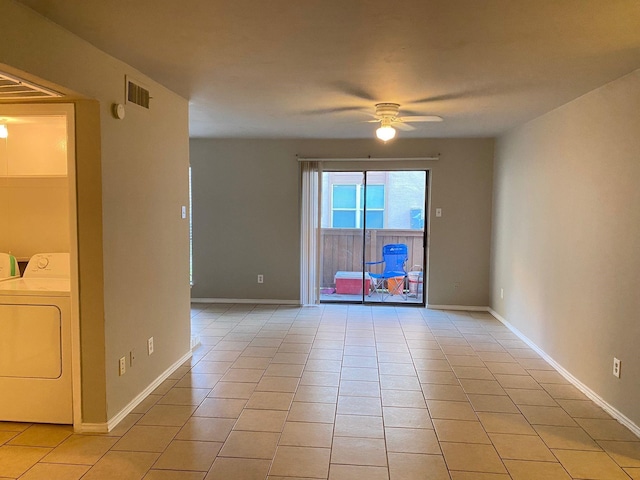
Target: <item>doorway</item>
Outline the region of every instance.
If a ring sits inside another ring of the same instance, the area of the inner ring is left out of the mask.
[[[359,303],[364,304],[425,305],[426,249],[428,182],[428,170],[387,171],[383,170],[364,170],[360,171],[322,171],[322,191],[320,245],[320,303]]]

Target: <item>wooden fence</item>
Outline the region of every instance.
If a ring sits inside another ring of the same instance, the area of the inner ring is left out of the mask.
[[[338,271],[344,271],[359,272],[363,271],[363,230],[359,229],[333,228],[326,228],[321,230],[321,260],[322,264],[321,287],[330,287],[335,285],[334,275]],[[408,248],[408,255],[407,270],[411,270],[412,266],[417,265],[423,268],[424,240],[424,232],[420,230],[411,230],[371,229],[364,232],[366,236],[365,249],[365,262],[382,260],[382,247],[387,244],[397,243],[406,244]],[[367,271],[381,273],[383,265],[377,265]]]

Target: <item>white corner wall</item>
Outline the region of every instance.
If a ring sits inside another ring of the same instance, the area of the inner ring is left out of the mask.
[[[492,253],[492,308],[584,385],[634,423],[640,426],[640,356],[637,351],[640,338],[640,102],[640,69],[512,131],[497,141],[494,175],[494,199]],[[620,380],[612,375],[613,357],[623,360]],[[504,300],[499,296],[504,288]]]

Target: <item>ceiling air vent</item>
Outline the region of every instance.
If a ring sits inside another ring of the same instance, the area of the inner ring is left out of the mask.
[[[0,72],[0,100],[14,100],[37,99],[61,97],[62,94],[27,81]]]
[[[144,87],[138,82],[130,78],[126,78],[126,93],[127,103],[132,103],[149,110],[150,94],[148,89]]]

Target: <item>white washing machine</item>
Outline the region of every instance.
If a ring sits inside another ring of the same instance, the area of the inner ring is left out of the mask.
[[[71,316],[70,293],[70,259],[68,253],[45,253],[32,256],[26,268],[23,277],[0,282],[0,421],[35,422],[73,424],[73,414],[71,360]]]

